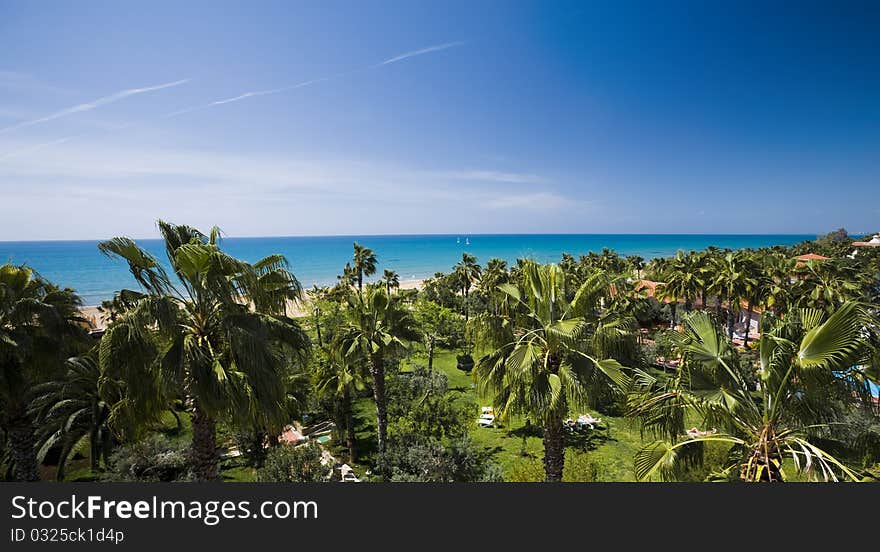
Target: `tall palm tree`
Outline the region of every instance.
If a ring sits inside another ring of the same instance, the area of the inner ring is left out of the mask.
[[[376,273],[377,267],[377,258],[373,250],[354,242],[353,269],[357,277],[358,292],[362,294],[363,288],[363,282],[364,276],[370,276]]]
[[[19,481],[38,481],[33,418],[27,410],[31,387],[48,380],[62,372],[65,358],[76,353],[85,341],[84,321],[79,313],[80,300],[72,290],[59,288],[40,277],[27,267],[5,264],[0,267],[0,407],[0,427],[7,436],[14,469],[14,478]]]
[[[641,279],[641,275],[642,271],[645,267],[645,259],[638,255],[630,255],[625,257],[625,261],[627,265],[628,269],[635,273],[636,279]]]
[[[68,358],[66,375],[33,388],[35,397],[30,404],[30,408],[39,424],[37,432],[38,448],[38,457],[41,461],[50,449],[60,446],[60,454],[57,466],[57,477],[59,481],[64,479],[66,465],[72,453],[89,451],[91,470],[96,473],[100,468],[102,458],[106,462],[107,456],[114,442],[114,436],[110,426],[111,415],[122,399],[118,383],[103,376],[97,362],[90,356]]]
[[[796,279],[793,283],[793,293],[796,305],[800,307],[808,307],[821,308],[832,313],[837,307],[847,301],[867,299],[868,291],[874,284],[873,276],[868,274],[849,259],[830,259],[823,261],[811,261],[795,266]]]
[[[756,284],[754,278],[757,271],[749,261],[748,252],[741,251],[737,252],[728,252],[723,256],[717,258],[712,286],[718,298],[726,301],[728,306],[727,318],[728,338],[733,339],[735,320],[735,313],[739,312],[740,300],[748,295],[750,287]]]
[[[690,312],[694,301],[704,287],[704,282],[701,273],[693,255],[685,255],[682,251],[678,251],[677,255],[669,261],[662,276],[663,281],[658,287],[659,296],[670,300],[671,322],[675,326],[678,299],[684,299],[686,311]]]
[[[416,322],[409,310],[401,305],[398,298],[388,296],[383,288],[369,286],[364,293],[349,297],[345,323],[337,332],[338,341],[334,346],[339,348],[343,355],[353,360],[362,359],[367,363],[372,382],[373,395],[376,406],[378,449],[384,453],[387,439],[387,403],[385,393],[385,375],[386,363],[405,352],[410,342],[422,338]]]
[[[469,292],[474,282],[479,281],[481,274],[481,268],[477,261],[476,257],[467,253],[463,253],[461,261],[455,265],[454,272],[459,282],[464,302],[464,307],[465,321],[467,322],[469,318]]]
[[[676,342],[683,356],[682,366],[674,378],[662,385],[645,373],[639,379],[646,392],[634,396],[630,413],[641,419],[644,427],[662,438],[644,447],[635,457],[636,474],[642,480],[658,475],[672,479],[683,464],[700,460],[703,443],[720,442],[732,446],[729,464],[724,471],[729,474],[738,468],[741,480],[778,482],[785,480],[782,463],[784,458],[793,459],[796,469],[836,481],[841,476],[856,480],[856,475],[842,463],[816,445],[813,436],[828,437],[828,429],[853,402],[862,381],[852,368],[866,352],[862,336],[865,314],[855,303],[848,303],[827,319],[821,310],[802,309],[771,325],[766,317],[759,345],[759,360],[752,369],[741,369],[736,353],[720,330],[706,313],[697,313],[686,320],[684,330],[676,335]],[[684,423],[697,415],[707,427],[713,427],[717,430],[685,436]],[[753,391],[752,375],[759,379],[759,391]]]
[[[528,260],[521,267],[520,285],[502,284],[497,289],[504,298],[504,307],[499,314],[488,312],[476,317],[472,322],[480,341],[490,351],[477,362],[474,373],[480,393],[491,394],[499,416],[522,415],[541,421],[544,429],[544,466],[547,481],[561,481],[564,467],[563,421],[570,408],[582,408],[590,403],[595,390],[616,386],[626,387],[629,381],[619,362],[611,358],[623,344],[633,345],[629,339],[632,324],[628,319],[598,315],[600,298],[607,295],[609,281],[604,272],[596,271],[581,285],[570,302],[565,293],[565,274],[557,264],[540,265]]]
[[[284,315],[289,300],[299,300],[303,291],[282,257],[272,256],[252,265],[224,253],[219,246],[219,231],[215,226],[208,236],[191,227],[158,222],[174,277],[170,276],[155,258],[129,238],[119,237],[99,244],[99,249],[112,258],[123,259],[145,293],[134,308],[109,327],[100,344],[100,364],[105,373],[127,382],[127,391],[142,410],[164,409],[171,397],[182,395],[192,418],[193,435],[190,455],[196,477],[202,481],[218,478],[215,426],[218,418],[227,416],[250,425],[283,425],[287,395],[284,380],[291,358],[303,357],[309,352],[309,338],[296,321]]]
[[[765,306],[778,316],[788,311],[794,297],[793,292],[792,277],[794,273],[796,261],[787,254],[773,252],[764,255],[761,261],[761,276],[769,287],[765,301]]]
[[[399,275],[396,271],[385,269],[383,272],[383,280],[386,288],[386,292],[390,297],[392,293],[392,289],[399,289],[400,285]]]
[[[744,337],[744,347],[748,347],[751,323],[756,306],[766,306],[774,284],[772,279],[765,269],[765,259],[768,255],[749,252],[744,252],[746,259],[745,268],[750,274],[750,278],[745,280],[743,290],[746,303],[746,309]]]

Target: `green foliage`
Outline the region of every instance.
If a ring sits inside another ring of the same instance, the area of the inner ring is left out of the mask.
[[[260,482],[294,482],[298,483],[321,482],[325,481],[332,467],[321,465],[321,450],[319,446],[306,444],[295,447],[286,443],[272,448],[266,458],[265,465],[257,471],[256,480]]]
[[[491,462],[487,453],[478,449],[467,436],[451,439],[446,447],[434,439],[427,439],[414,434],[396,436],[390,440],[387,450],[376,458],[376,469],[386,480],[402,482],[482,482],[501,481],[502,477],[499,467]]]
[[[193,475],[187,455],[187,449],[184,443],[170,441],[166,436],[159,434],[153,434],[137,442],[121,446],[115,450],[108,460],[109,470],[101,476],[104,481],[156,482],[189,481],[193,479]]]
[[[635,471],[640,480],[658,475],[663,478],[680,478],[683,468],[701,464],[705,443],[723,443],[732,448],[730,460],[723,471],[729,473],[739,470],[741,479],[748,481],[781,481],[785,479],[782,463],[784,458],[790,459],[799,473],[825,480],[857,479],[854,472],[816,444],[835,423],[839,423],[859,389],[860,374],[852,369],[864,345],[865,312],[855,304],[847,303],[827,319],[821,311],[801,310],[772,325],[766,320],[759,345],[759,361],[754,367],[742,363],[731,345],[706,313],[697,313],[687,319],[683,331],[673,335],[684,361],[676,377],[662,384],[645,374],[638,381],[643,390],[631,398],[631,411],[651,433],[665,437],[646,446],[635,457]],[[685,434],[684,424],[689,414],[698,416],[705,431]],[[757,374],[759,391],[755,393],[751,370]]]
[[[389,380],[388,391],[389,400],[388,411],[390,420],[389,427],[389,437],[415,435],[430,439],[456,438],[465,436],[477,410],[477,405],[470,400],[459,400],[459,392],[448,391],[448,378],[443,372],[429,370],[417,365],[411,372],[402,372]]]

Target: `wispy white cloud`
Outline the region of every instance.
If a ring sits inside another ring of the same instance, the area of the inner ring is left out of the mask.
[[[463,45],[465,41],[459,41],[455,42],[451,42],[432,46],[408,52],[403,53],[385,60],[377,65],[386,65],[404,60],[409,58],[418,56],[433,52],[444,50]]]
[[[438,176],[454,180],[491,182],[521,184],[542,184],[546,183],[546,179],[538,175],[523,173],[517,173],[488,170],[467,170],[463,171],[458,171],[438,173]]]
[[[32,153],[42,149],[67,142],[78,137],[78,135],[74,135],[38,144],[0,155],[0,161]]]
[[[104,97],[85,103],[66,108],[46,116],[22,122],[0,129],[0,134],[10,132],[22,128],[47,122],[77,113],[86,112],[108,104],[116,102],[134,95],[150,92],[173,87],[181,85],[189,81],[189,78],[176,81],[148,87],[138,88],[126,89]]]
[[[228,104],[250,98],[274,94],[301,88],[327,80],[327,78],[319,78],[306,81],[293,85],[272,89],[246,92],[236,96],[214,101],[200,105],[173,111],[165,115],[166,118],[173,117],[192,112],[210,108],[216,106]]]

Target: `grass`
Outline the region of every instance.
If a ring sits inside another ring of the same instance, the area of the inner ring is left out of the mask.
[[[583,460],[587,459],[598,467],[597,479],[601,481],[635,481],[632,460],[635,453],[643,444],[639,431],[630,420],[593,411],[592,416],[602,418],[604,430],[597,430],[591,438],[569,443],[567,453],[567,479],[578,480],[584,475],[579,472],[586,466]],[[475,425],[479,412],[474,412],[474,423],[468,433],[475,444],[491,454],[493,460],[499,464],[507,481],[534,473],[536,463],[540,468],[540,476],[543,477],[543,442],[537,431],[525,431],[525,419],[513,418],[499,428],[481,428]],[[447,374],[450,390],[460,393],[462,399],[484,406],[491,404],[487,397],[479,397],[470,374],[456,368],[456,351],[441,350],[435,354],[433,368]],[[375,424],[375,416],[370,398],[358,401],[359,421]],[[427,365],[426,355],[416,355],[404,362],[402,369],[406,370],[414,364]],[[359,423],[359,431],[374,432],[373,426],[364,427]],[[522,455],[524,434],[526,456]],[[586,412],[572,412],[573,417]]]

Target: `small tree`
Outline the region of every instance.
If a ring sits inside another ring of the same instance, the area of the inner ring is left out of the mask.
[[[453,346],[463,337],[464,327],[459,316],[452,310],[427,300],[419,300],[415,305],[413,312],[416,320],[423,332],[428,354],[428,369],[432,371],[435,347],[438,340],[446,341],[446,345]]]

